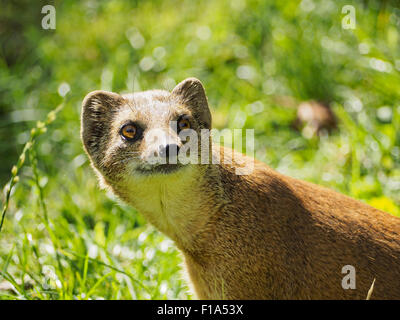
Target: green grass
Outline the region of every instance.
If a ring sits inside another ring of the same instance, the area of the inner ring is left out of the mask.
[[[365,6],[363,1],[227,1],[158,1],[87,1],[56,1],[57,27],[54,31],[41,29],[40,5],[25,1],[5,3],[0,14],[0,128],[0,184],[4,186],[1,207],[8,206],[0,236],[0,284],[11,283],[14,289],[0,291],[0,299],[186,299],[191,297],[180,272],[181,257],[171,241],[147,224],[139,213],[100,189],[83,151],[79,135],[79,120],[81,101],[88,92],[97,89],[125,92],[158,88],[170,88],[186,77],[195,76],[202,80],[206,88],[212,110],[215,128],[255,128],[256,157],[283,173],[330,187],[396,215],[400,215],[400,11],[393,2],[371,1]],[[291,127],[297,111],[281,102],[284,96],[300,101],[312,99],[329,102],[338,119],[339,127],[332,135],[309,139]],[[342,30],[341,25],[341,7],[347,4],[355,5],[358,25],[355,30]],[[57,114],[48,113],[63,104]],[[71,90],[63,97],[62,88]]]

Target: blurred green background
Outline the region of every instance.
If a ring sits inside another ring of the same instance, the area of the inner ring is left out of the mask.
[[[37,127],[33,146],[27,150],[25,162],[17,166],[18,183],[12,188],[0,241],[0,299],[187,299],[191,296],[180,272],[181,259],[172,242],[146,223],[141,215],[100,190],[83,151],[79,135],[81,101],[88,92],[98,89],[127,92],[157,88],[171,89],[184,78],[192,76],[200,78],[207,90],[215,128],[254,128],[256,138],[256,157],[283,173],[330,187],[396,215],[400,215],[400,9],[396,1],[355,1],[311,0],[293,1],[263,0],[157,1],[35,1],[22,0],[2,2],[0,15],[0,184],[4,187],[0,200],[3,207],[12,168],[30,137],[32,128]],[[329,132],[323,129],[319,135],[311,134],[306,123],[295,129],[298,104],[312,100],[329,107],[337,118],[337,128]],[[56,9],[56,30],[45,30],[41,28],[42,5],[53,4]],[[342,29],[343,5],[353,5],[356,11],[356,29]],[[47,114],[62,102],[67,99],[64,107],[50,125],[36,122],[46,120]]]

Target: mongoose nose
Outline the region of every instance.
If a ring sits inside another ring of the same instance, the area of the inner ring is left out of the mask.
[[[161,157],[167,158],[171,158],[171,159],[175,158],[178,154],[179,150],[179,146],[176,144],[169,144],[167,145],[160,145],[159,149],[159,153]]]

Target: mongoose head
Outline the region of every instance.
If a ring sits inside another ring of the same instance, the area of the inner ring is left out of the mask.
[[[211,129],[211,116],[203,86],[200,81],[194,78],[190,78],[181,82],[170,92],[162,90],[154,90],[134,93],[129,95],[122,95],[105,91],[94,91],[88,94],[84,99],[82,107],[81,128],[81,136],[85,150],[89,156],[92,165],[98,173],[99,177],[111,182],[119,181],[125,177],[158,175],[163,176],[185,170],[191,164],[182,164],[177,156],[179,152],[192,137],[184,139],[185,133],[189,132],[196,133],[199,138],[202,129]],[[198,145],[202,139],[198,138]]]

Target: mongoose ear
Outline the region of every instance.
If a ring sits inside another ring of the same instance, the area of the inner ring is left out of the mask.
[[[205,90],[202,84],[199,79],[193,78],[187,78],[181,82],[173,89],[172,94],[178,97],[187,107],[192,108],[194,116],[198,118],[202,125],[207,129],[211,129],[211,115],[206,96]]]
[[[100,148],[106,139],[106,136],[112,122],[113,113],[117,110],[117,107],[124,103],[125,100],[118,94],[110,92],[98,90],[99,91],[94,91],[87,94],[82,103],[81,125],[81,138],[85,148],[90,157],[99,156],[101,152]]]

